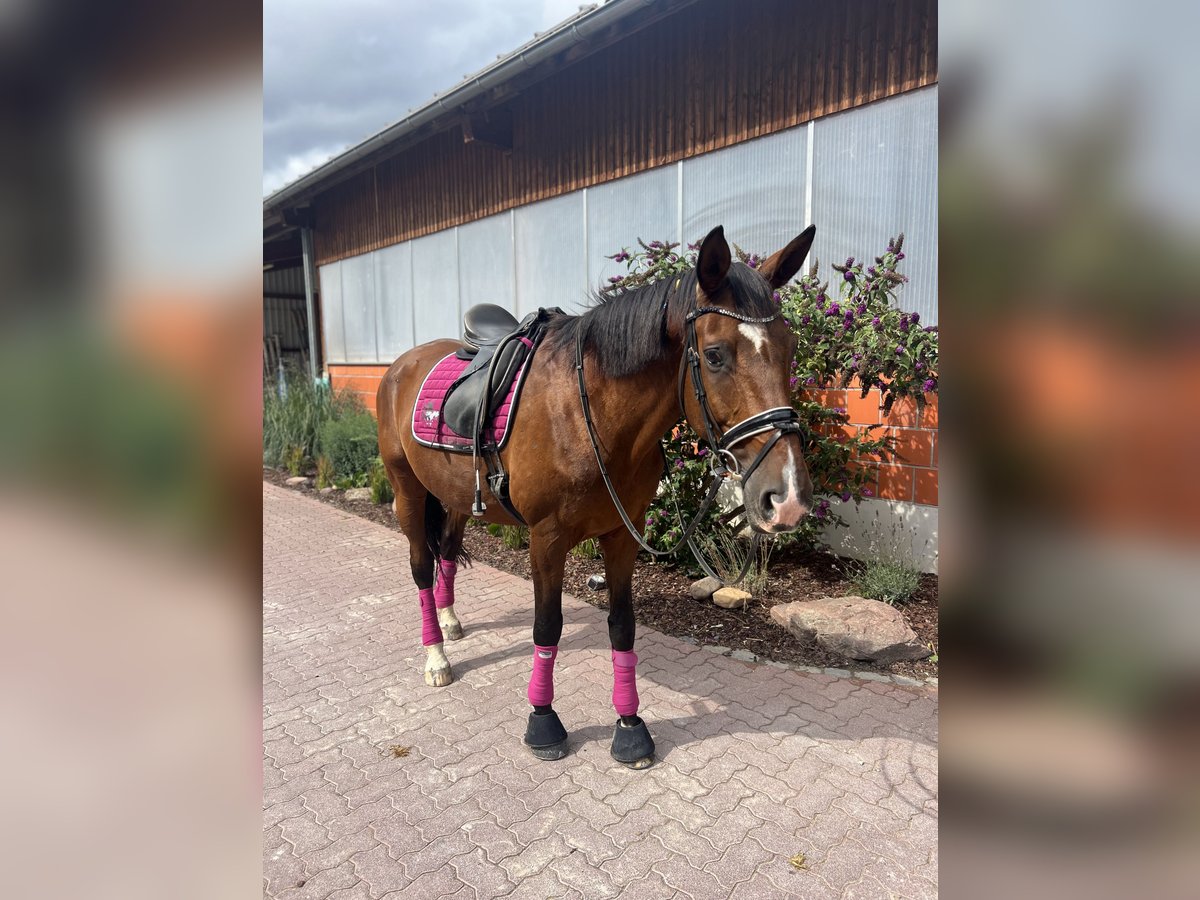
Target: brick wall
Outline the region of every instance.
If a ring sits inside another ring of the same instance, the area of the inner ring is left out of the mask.
[[[938,400],[932,395],[923,412],[918,414],[915,402],[910,400],[898,401],[885,417],[882,412],[880,392],[874,388],[864,399],[859,389],[844,390],[817,390],[807,392],[808,396],[828,407],[846,409],[850,424],[836,427],[828,433],[836,435],[840,431],[851,437],[862,426],[883,424],[873,433],[891,435],[895,440],[896,459],[884,463],[864,459],[859,462],[873,472],[869,485],[880,499],[906,501],[933,506],[938,505]]]
[[[881,412],[879,390],[873,390],[863,399],[859,390],[821,390],[808,392],[809,396],[829,407],[846,408],[850,424],[838,428],[849,436],[859,427],[880,424],[884,425],[883,433],[889,434],[896,439],[896,459],[885,463],[864,460],[859,463],[872,470],[871,488],[880,499],[905,501],[932,506],[938,505],[938,402],[936,396],[931,397],[923,412],[918,414],[914,401],[905,400],[897,403],[885,418]],[[385,365],[330,365],[328,369],[333,389],[354,391],[370,411],[375,412],[377,387],[389,367]]]
[[[350,391],[357,394],[369,411],[376,413],[376,395],[380,381],[388,369],[389,365],[352,365],[330,364],[327,368],[332,388],[336,391]]]

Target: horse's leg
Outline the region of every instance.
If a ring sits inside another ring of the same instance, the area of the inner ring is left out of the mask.
[[[614,674],[613,703],[619,716],[614,731],[611,754],[618,762],[635,769],[647,768],[654,763],[654,743],[644,722],[637,714],[639,702],[635,677],[636,655],[633,651],[636,627],[633,607],[632,576],[638,550],[638,545],[624,527],[600,537],[609,592],[609,612],[608,621]]]
[[[553,668],[563,627],[561,600],[564,566],[568,547],[563,547],[563,540],[555,535],[531,529],[530,548],[535,598],[533,637],[534,647],[532,669],[527,695],[532,708],[524,741],[537,758],[547,760],[561,759],[567,754],[567,734],[553,707]]]
[[[433,587],[434,581],[434,555],[427,543],[427,527],[435,524],[440,533],[442,527],[441,516],[430,504],[439,504],[403,463],[402,467],[387,466],[387,473],[395,495],[393,506],[399,525],[409,542],[411,572],[419,592],[422,617],[422,642],[426,649],[425,680],[428,685],[436,687],[449,685],[453,679],[450,663],[444,652],[442,632],[439,628]]]
[[[446,640],[460,640],[463,636],[462,626],[455,613],[454,606],[455,601],[454,584],[467,520],[467,516],[450,510],[447,517],[441,540],[441,558],[439,562],[434,594],[438,620],[441,631]]]

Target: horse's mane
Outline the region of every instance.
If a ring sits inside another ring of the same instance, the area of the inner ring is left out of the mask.
[[[607,376],[616,378],[630,376],[663,359],[670,348],[667,338],[668,328],[677,332],[695,303],[697,273],[691,269],[682,274],[634,287],[601,294],[591,293],[591,306],[580,315],[560,317],[551,323],[545,340],[553,349],[566,349],[573,353],[578,333],[582,331],[584,348],[592,351],[601,371]],[[769,316],[778,311],[766,280],[747,265],[735,260],[728,270],[727,278],[737,311],[749,316]]]

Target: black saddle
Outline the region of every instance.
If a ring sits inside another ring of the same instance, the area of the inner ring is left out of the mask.
[[[487,303],[472,306],[463,316],[463,331],[462,340],[468,352],[472,353],[485,346],[495,346],[505,337],[518,329],[520,324],[513,314],[498,305]]]
[[[491,420],[496,410],[506,397],[515,377],[540,337],[546,314],[543,310],[531,313],[519,322],[510,312],[493,304],[479,304],[469,309],[463,317],[463,349],[457,352],[460,358],[470,358],[471,362],[448,390],[442,408],[442,420],[451,430],[465,437],[477,438]]]

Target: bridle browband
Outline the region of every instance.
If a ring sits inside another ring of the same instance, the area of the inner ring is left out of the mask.
[[[656,557],[670,556],[686,543],[706,574],[721,581],[692,541],[694,531],[707,512],[725,478],[731,476],[743,481],[749,478],[781,438],[790,433],[801,434],[803,430],[797,411],[790,407],[776,407],[751,415],[722,432],[709,406],[701,372],[695,322],[705,314],[720,314],[748,324],[767,324],[779,318],[780,313],[765,317],[752,317],[720,307],[707,306],[694,309],[685,316],[684,348],[678,382],[678,399],[681,415],[687,418],[684,396],[685,379],[690,370],[693,393],[700,409],[705,432],[704,437],[710,451],[710,486],[696,514],[683,531],[675,545],[665,550],[656,550],[644,540],[621,503],[601,454],[590,412],[590,405],[584,377],[583,327],[577,328],[575,360],[579,391],[586,429],[606,489],[626,528],[643,550]],[[730,449],[749,438],[769,431],[773,433],[743,473]],[[755,534],[741,571],[733,583],[740,583],[756,557],[760,535]],[[670,297],[669,293],[662,305],[664,324]],[[673,496],[677,517],[682,527],[682,515]],[[724,464],[725,458],[734,464],[732,469]]]

